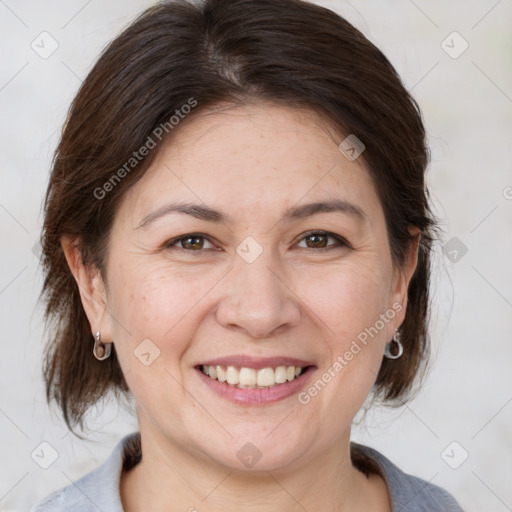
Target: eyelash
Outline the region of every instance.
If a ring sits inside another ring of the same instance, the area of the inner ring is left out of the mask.
[[[353,248],[343,237],[330,232],[319,230],[321,231],[311,231],[304,233],[297,243],[301,242],[305,239],[317,235],[324,236],[336,240],[337,244],[332,244],[322,248],[302,247],[305,249],[309,249],[318,252],[322,252],[341,247]],[[195,253],[203,252],[202,248],[198,250],[188,249],[181,247],[175,247],[175,244],[188,238],[203,238],[212,243],[207,235],[202,233],[189,233],[172,239],[165,243],[164,248],[167,249],[177,249],[185,251],[189,253]]]

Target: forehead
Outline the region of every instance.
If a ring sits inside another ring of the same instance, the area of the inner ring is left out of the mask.
[[[313,111],[259,103],[218,111],[203,112],[184,122],[166,141],[143,178],[128,193],[125,201],[135,221],[148,214],[148,209],[156,209],[170,200],[186,200],[234,210],[237,218],[243,219],[244,212],[249,216],[266,212],[273,215],[294,204],[337,197],[364,205],[365,210],[380,207],[372,181],[361,159],[350,162],[337,147],[346,135],[336,132],[326,120]]]

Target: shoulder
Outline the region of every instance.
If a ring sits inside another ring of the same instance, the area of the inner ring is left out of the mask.
[[[77,512],[123,512],[119,492],[119,478],[124,465],[133,463],[133,454],[126,448],[136,446],[140,433],[136,432],[123,437],[118,443],[109,457],[102,465],[78,480],[50,494],[31,508],[30,512]]]
[[[353,461],[357,468],[365,471],[365,466],[378,471],[386,482],[391,499],[393,511],[422,512],[464,512],[456,500],[445,490],[440,487],[415,476],[406,473],[401,470],[386,457],[375,449],[352,442],[351,447]]]

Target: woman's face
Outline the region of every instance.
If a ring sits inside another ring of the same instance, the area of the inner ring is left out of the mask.
[[[106,315],[90,318],[93,328],[100,330],[104,341],[113,341],[124,375],[137,404],[141,432],[179,447],[201,460],[233,468],[274,469],[297,466],[323,454],[336,443],[348,441],[351,421],[371,390],[382,360],[384,346],[404,319],[407,282],[414,268],[414,257],[403,274],[393,269],[383,210],[369,175],[358,160],[347,159],[323,127],[322,119],[311,113],[261,103],[193,118],[177,128],[142,179],[124,197],[112,228],[106,268]],[[289,366],[310,367],[296,380],[277,383],[271,390],[240,388],[219,381],[224,369],[230,382],[269,382],[291,378]],[[201,372],[201,364],[221,365],[215,380]],[[307,205],[337,203],[337,209]]]

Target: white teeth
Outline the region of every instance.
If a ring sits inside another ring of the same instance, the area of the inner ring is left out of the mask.
[[[249,389],[254,388],[264,388],[271,387],[291,381],[301,375],[303,368],[292,366],[280,366],[276,368],[267,367],[257,370],[252,368],[242,367],[239,369],[234,366],[227,366],[227,368],[219,365],[215,366],[202,365],[201,370],[211,378],[222,382],[226,382],[230,385],[236,387]]]
[[[275,382],[278,384],[285,383],[287,380],[287,370],[286,366],[280,366],[276,368],[275,373]]]
[[[257,381],[257,377],[256,370],[251,368],[241,367],[239,374],[239,382],[240,386],[252,386],[256,385]]]
[[[215,377],[221,382],[225,382],[227,378],[226,373],[226,372],[223,367],[219,366],[216,366],[216,372],[217,376]],[[211,373],[209,375],[213,378],[215,378]]]
[[[235,385],[239,383],[239,372],[236,368],[232,366],[228,366],[227,369],[226,376],[227,374],[227,383],[230,384]]]
[[[274,370],[271,368],[266,368],[259,370],[257,376],[257,385],[263,387],[270,386],[275,384],[275,377]]]

